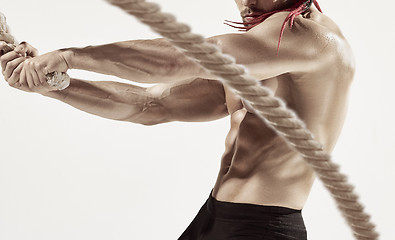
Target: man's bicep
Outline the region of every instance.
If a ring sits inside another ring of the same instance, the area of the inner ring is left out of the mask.
[[[167,117],[165,118],[171,121],[198,122],[215,120],[224,117],[228,115],[226,104],[224,88],[221,82],[213,80],[199,78],[197,79],[191,80],[176,84],[171,85],[169,84],[159,84],[149,89],[150,93],[156,96],[157,102],[166,113]]]

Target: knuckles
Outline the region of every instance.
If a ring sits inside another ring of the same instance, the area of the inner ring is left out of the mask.
[[[28,58],[30,59],[26,59],[23,63],[23,67],[27,69],[28,70],[33,70],[33,69],[37,71],[37,72],[41,72],[42,68],[42,64],[33,58]]]
[[[0,63],[3,63],[5,60],[5,55],[1,55],[0,58]]]
[[[24,41],[25,42],[22,42],[17,46],[15,50],[18,52],[23,53],[29,53],[33,56],[36,56],[38,52],[36,48],[35,48],[31,45],[28,43]]]
[[[7,63],[7,68],[12,68],[12,69],[16,67],[18,65],[20,65],[16,62],[10,61],[12,62]]]

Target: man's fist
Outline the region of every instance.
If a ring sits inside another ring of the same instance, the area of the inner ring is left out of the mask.
[[[63,55],[62,51],[59,50],[38,56],[38,51],[28,43],[24,42],[17,46],[14,50],[5,54],[0,57],[0,62],[3,72],[4,77],[10,86],[26,91],[42,93],[42,92],[56,90],[49,86],[46,80],[46,74],[57,71],[60,72],[66,72],[68,69],[68,65]],[[0,42],[0,50],[5,47]]]

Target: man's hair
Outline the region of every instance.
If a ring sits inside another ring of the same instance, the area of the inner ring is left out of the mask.
[[[258,25],[264,21],[271,16],[279,12],[283,12],[290,11],[289,15],[286,18],[283,23],[280,34],[277,50],[277,54],[278,54],[281,42],[286,25],[287,21],[289,23],[289,27],[292,28],[294,21],[295,17],[305,12],[314,4],[321,13],[322,11],[317,1],[318,0],[296,0],[294,4],[290,7],[284,9],[272,11],[272,12],[265,13],[258,17],[253,20],[254,21],[249,22],[248,26],[245,26],[245,23],[239,22],[228,21],[226,20],[225,24],[238,29],[242,31],[247,31]]]

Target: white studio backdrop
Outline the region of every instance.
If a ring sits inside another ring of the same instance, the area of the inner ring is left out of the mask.
[[[142,239],[177,239],[189,224],[207,198],[215,182],[224,146],[224,139],[229,127],[229,118],[206,123],[172,123],[149,127],[104,119],[83,113],[55,100],[11,89],[0,76],[0,240],[31,240]],[[320,0],[324,12],[337,22],[352,45],[357,59],[357,70],[349,104],[349,113],[343,132],[333,155],[356,188],[378,228],[384,240],[395,239],[390,216],[394,215],[395,190],[392,185],[395,181],[394,149],[395,121],[394,107],[395,99],[393,66],[395,34],[392,14],[395,4],[389,0],[381,1],[377,6],[366,0],[333,1]],[[19,41],[27,40],[42,53],[66,47],[80,47],[133,39],[158,38],[151,30],[123,12],[101,0],[68,1],[46,0],[25,1],[1,0],[0,11],[6,15],[13,33]],[[207,37],[235,31],[223,24],[223,19],[240,20],[235,4],[231,0],[203,1],[157,0],[164,11],[174,13],[180,21],[190,24],[194,32],[199,33]],[[309,238],[315,240],[352,239],[352,235],[329,195],[318,180],[303,211]],[[74,77],[83,79],[125,81],[109,76],[73,70],[68,73]]]

